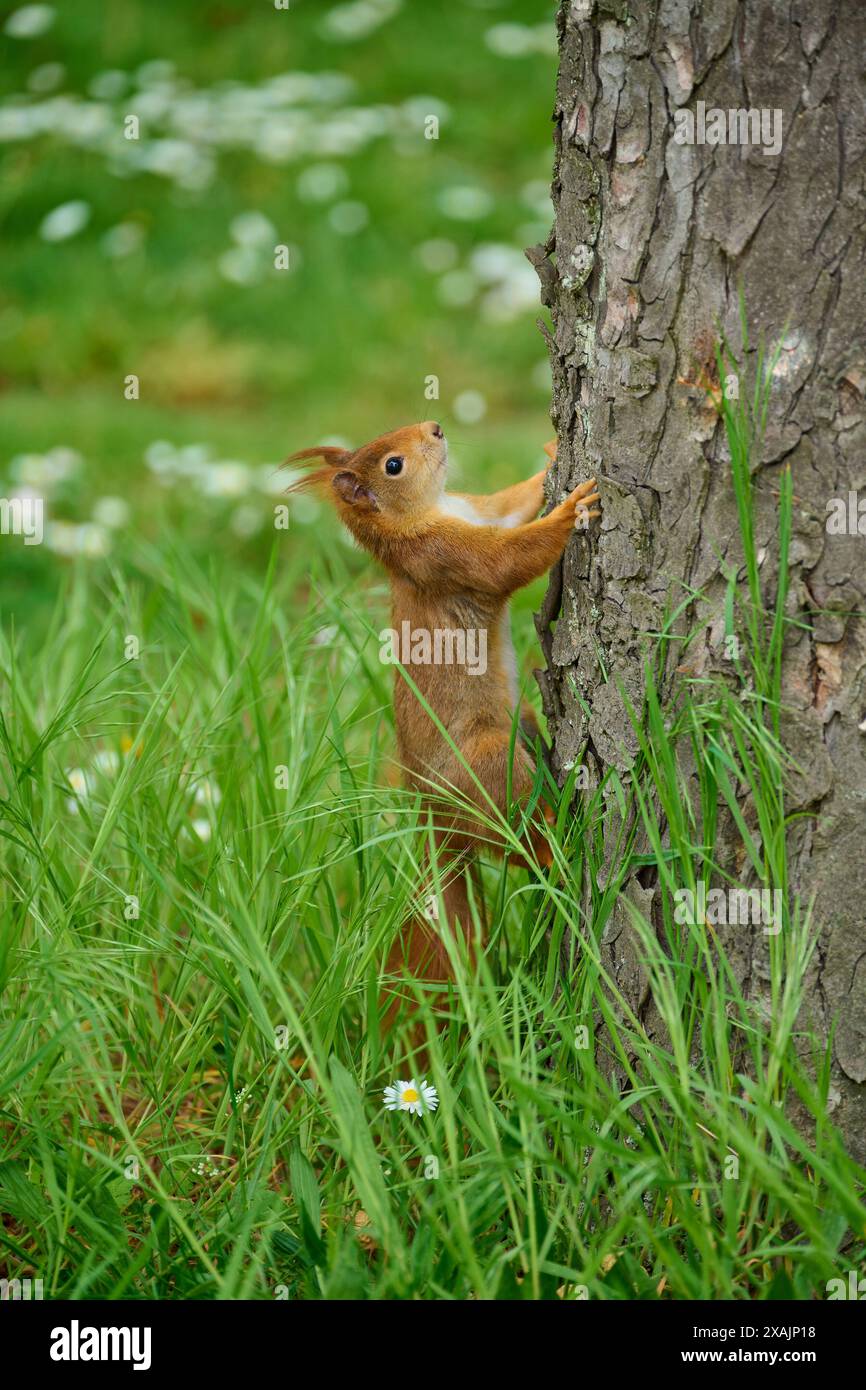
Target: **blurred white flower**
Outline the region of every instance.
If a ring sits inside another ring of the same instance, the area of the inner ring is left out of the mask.
[[[67,779],[70,786],[76,795],[84,796],[88,794],[88,782],[85,772],[80,768],[72,768],[67,773]]]
[[[191,829],[202,842],[206,843],[211,839],[212,829],[209,820],[198,818],[191,821]]]
[[[543,392],[549,393],[552,388],[552,382],[551,369],[549,360],[545,358],[540,360],[532,370],[530,377],[533,386]]]
[[[264,517],[260,508],[248,503],[237,507],[232,514],[230,521],[231,528],[235,535],[242,539],[250,538],[261,530],[264,524]]]
[[[450,114],[450,107],[437,96],[421,94],[407,99],[400,109],[407,118],[411,127],[416,128],[422,126],[427,117],[434,116],[441,122],[446,121]]]
[[[485,243],[476,248],[470,259],[471,266],[477,277],[488,284],[504,279],[527,264],[521,252],[514,247],[499,243]]]
[[[251,484],[249,467],[245,464],[233,461],[223,461],[208,464],[202,472],[200,483],[202,492],[207,496],[228,498],[243,496],[249,492]]]
[[[54,21],[56,12],[53,6],[42,4],[31,4],[14,11],[8,16],[3,31],[10,37],[21,39],[38,37],[49,29]]]
[[[438,296],[443,303],[450,306],[461,307],[470,303],[473,299],[478,287],[476,279],[471,272],[464,270],[455,270],[447,273],[439,280],[437,288]]]
[[[76,553],[81,554],[89,558],[101,558],[110,552],[110,539],[109,534],[103,526],[95,523],[85,523],[76,528]]]
[[[256,83],[218,82],[198,89],[176,78],[172,63],[158,60],[143,65],[135,75],[112,69],[94,74],[85,96],[51,94],[56,72],[50,64],[30,89],[42,98],[8,99],[0,109],[0,141],[21,141],[46,136],[102,154],[111,175],[125,178],[145,171],[173,181],[179,187],[198,192],[212,183],[219,151],[244,149],[270,164],[280,165],[300,159],[318,158],[335,162],[359,152],[372,141],[389,135],[397,146],[411,129],[411,149],[417,153],[418,112],[446,114],[444,104],[422,94],[400,105],[338,106],[352,97],[353,83],[344,73],[283,73]],[[118,141],[118,122],[128,107],[141,118],[141,139]],[[330,192],[317,194],[317,175],[312,175],[312,201],[337,199],[347,191],[342,169]]]
[[[303,131],[298,125],[288,126],[281,119],[264,124],[257,129],[251,143],[253,150],[261,159],[273,164],[287,163],[303,154],[307,148]]]
[[[312,496],[303,493],[295,496],[291,499],[291,515],[292,521],[304,525],[311,524],[317,521],[321,514],[321,504]],[[336,534],[343,540],[348,534],[341,526]]]
[[[125,499],[114,496],[105,496],[98,499],[94,504],[92,511],[92,518],[94,522],[110,530],[121,529],[127,525],[130,517],[130,508],[128,503]]]
[[[250,286],[262,278],[264,268],[260,257],[251,246],[236,246],[221,255],[218,262],[219,271],[226,280],[242,286]]]
[[[318,163],[310,166],[301,173],[297,181],[297,195],[303,202],[327,202],[339,196],[348,188],[349,181],[344,169],[340,165],[331,163]]]
[[[354,201],[347,201],[336,204],[329,213],[329,221],[332,227],[338,234],[346,236],[354,235],[361,231],[369,222],[369,213],[367,208],[364,204]]]
[[[83,556],[87,558],[101,558],[110,552],[110,537],[108,531],[102,526],[95,523],[78,524],[59,520],[48,522],[45,529],[45,544],[52,552],[66,557]]]
[[[57,485],[76,475],[81,468],[82,458],[78,452],[64,446],[57,446],[43,454],[28,454],[15,456],[10,462],[10,474],[14,480],[48,493]]]
[[[50,242],[58,242],[72,237],[85,227],[90,217],[90,205],[82,200],[72,200],[57,207],[45,216],[39,228],[39,234],[43,240]]]
[[[104,253],[112,258],[122,258],[135,252],[141,245],[144,239],[144,230],[138,223],[129,221],[117,224],[105,232],[100,241],[100,245]]]
[[[194,480],[199,480],[205,477],[211,465],[209,461],[210,450],[206,444],[195,443],[181,447],[175,454],[174,463],[177,472],[180,476]]]
[[[230,224],[229,230],[232,239],[242,246],[247,247],[267,246],[272,248],[277,240],[277,231],[273,223],[261,212],[252,210],[237,215]]]
[[[197,190],[204,189],[210,182],[215,171],[213,157],[209,151],[201,148],[186,140],[174,139],[157,139],[144,144],[140,152],[140,166],[149,172],[173,179],[182,187]]]
[[[112,749],[101,749],[96,754],[94,760],[95,767],[101,772],[107,776],[112,776],[116,774],[120,765],[120,759],[118,753]]]
[[[55,90],[63,81],[65,74],[65,67],[59,62],[49,62],[36,67],[29,76],[27,83],[28,90],[35,93],[42,94]]]
[[[135,74],[138,84],[143,87],[148,87],[169,82],[173,79],[175,72],[175,64],[169,60],[163,59],[154,59],[140,65]]]
[[[430,273],[440,273],[451,269],[455,264],[458,258],[458,248],[454,242],[443,238],[429,239],[415,247],[415,256],[421,266]]]
[[[460,423],[469,424],[477,423],[484,418],[487,412],[487,403],[485,397],[476,390],[467,390],[460,393],[454,400],[453,409],[455,417]]]
[[[144,455],[145,463],[150,470],[159,476],[170,474],[176,472],[177,462],[177,452],[174,445],[165,440],[157,440],[146,447]]]
[[[480,187],[471,185],[453,185],[441,191],[437,198],[437,205],[442,213],[453,220],[474,221],[483,217],[493,208],[493,199],[489,193]]]
[[[535,39],[532,29],[526,25],[514,23],[502,23],[492,27],[485,33],[485,45],[498,56],[507,57],[519,57],[535,51]]]
[[[308,132],[308,143],[311,151],[318,155],[329,157],[346,156],[356,153],[365,147],[371,137],[362,124],[357,121],[356,113],[352,110],[346,110],[328,119],[323,119],[315,123]]]
[[[218,784],[215,780],[206,777],[201,779],[196,783],[193,801],[198,805],[215,806],[219,805],[222,799],[222,794]]]
[[[268,496],[282,496],[291,482],[302,475],[298,470],[281,469],[278,465],[263,465],[256,470],[256,485],[261,492]]]
[[[342,41],[356,41],[367,36],[398,12],[402,5],[402,0],[353,0],[355,2],[336,6],[329,11],[321,25],[321,32],[327,37]]]
[[[521,198],[524,203],[533,210],[540,219],[549,219],[552,215],[553,209],[549,182],[541,179],[529,181],[521,189]]]
[[[280,74],[266,80],[263,89],[269,100],[275,105],[294,104],[309,101],[314,98],[316,79],[313,74],[301,72]]]
[[[89,83],[87,89],[88,93],[99,100],[111,101],[119,97],[126,91],[128,84],[128,78],[126,72],[116,70],[106,70],[97,74]]]
[[[77,550],[76,524],[64,521],[50,521],[45,529],[45,543],[49,550],[63,556],[74,556]]]
[[[533,26],[511,23],[503,23],[494,26],[485,33],[485,43],[497,56],[511,58],[522,57],[532,53],[555,55],[557,50],[557,39],[555,27],[552,23]]]
[[[486,319],[497,322],[507,321],[530,309],[537,310],[539,303],[539,288],[537,276],[533,268],[527,261],[523,264],[515,267],[508,276],[496,285],[486,294],[482,303],[482,313]]]

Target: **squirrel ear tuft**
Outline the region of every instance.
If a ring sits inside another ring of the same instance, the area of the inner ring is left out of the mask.
[[[293,463],[321,458],[325,463],[325,467],[310,472],[295,479],[287,489],[288,493],[303,491],[320,487],[327,484],[333,475],[334,470],[347,462],[351,457],[350,451],[332,446],[320,446],[299,451],[289,456],[280,467],[289,468]]]
[[[335,474],[331,481],[334,489],[342,500],[353,507],[357,507],[363,510],[379,510],[379,505],[374,493],[360,481],[357,474],[349,470],[343,470]]]
[[[327,463],[336,467],[348,460],[351,455],[349,450],[332,446],[319,446],[298,451],[289,456],[284,462],[283,466],[287,466],[293,462],[312,459],[320,457]]]

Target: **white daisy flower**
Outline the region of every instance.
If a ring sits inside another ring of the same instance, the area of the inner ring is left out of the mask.
[[[437,1108],[439,1102],[436,1088],[422,1079],[416,1087],[414,1077],[407,1082],[397,1081],[394,1085],[384,1088],[384,1103],[388,1110],[399,1110],[421,1115],[425,1109],[432,1112]]]

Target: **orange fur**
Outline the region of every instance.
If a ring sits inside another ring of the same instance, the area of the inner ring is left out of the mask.
[[[506,811],[514,695],[507,600],[517,590],[548,571],[558,561],[576,523],[599,515],[593,479],[581,485],[545,516],[535,519],[544,502],[544,471],[489,496],[444,493],[448,447],[436,422],[425,422],[385,434],[356,450],[307,449],[287,461],[322,459],[324,464],[293,485],[324,490],[349,531],[390,573],[393,627],[399,633],[406,621],[412,630],[486,631],[487,672],[474,674],[464,665],[411,664],[408,673],[463,757],[458,758],[398,671],[395,683],[395,710],[399,753],[408,785],[418,791],[434,825],[446,913],[465,932],[470,928],[465,876],[477,848],[503,854],[503,839],[485,822]],[[403,963],[420,979],[448,978],[448,959],[435,925],[421,914],[409,923],[389,958],[389,971]],[[535,768],[530,754],[518,739],[510,769],[512,803],[525,806],[533,787]],[[552,858],[541,828],[526,835],[519,858],[548,867]],[[459,810],[442,802],[442,790],[459,793],[464,803]],[[388,459],[402,461],[398,476],[388,476]],[[545,451],[555,458],[555,440]]]

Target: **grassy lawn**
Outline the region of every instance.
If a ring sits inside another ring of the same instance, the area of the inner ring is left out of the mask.
[[[863,1257],[862,1174],[845,1154],[828,1115],[829,1071],[797,1017],[813,942],[808,914],[793,907],[768,950],[770,1012],[745,1000],[709,932],[681,928],[668,910],[664,948],[635,916],[642,961],[671,1043],[653,1044],[606,976],[600,944],[619,910],[616,873],[600,888],[604,841],[635,816],[650,834],[660,810],[670,833],[652,849],[667,895],[707,877],[708,810],[722,787],[752,786],[762,818],[757,872],[784,883],[784,758],[756,708],[728,691],[705,690],[672,709],[641,711],[641,753],[634,781],[561,806],[551,875],[483,865],[491,946],[475,970],[454,946],[455,985],[439,1020],[414,982],[428,1053],[419,1063],[408,1024],[385,1031],[379,993],[389,948],[419,881],[424,833],[395,766],[390,672],[377,658],[387,607],[386,582],[312,498],[294,500],[288,530],[274,529],[282,457],[334,436],[355,442],[420,417],[443,420],[466,488],[485,491],[536,471],[549,427],[549,379],[535,291],[520,249],[548,232],[553,5],[461,0],[336,6],[293,0],[289,13],[235,3],[112,1],[110,25],[95,0],[79,0],[34,37],[4,37],[0,206],[5,271],[0,313],[0,497],[25,489],[45,499],[45,544],[0,536],[0,1277],[41,1276],[47,1296],[86,1298],[812,1298]],[[532,700],[539,654],[531,619],[544,585],[521,592],[512,619],[519,665]],[[422,1076],[438,1090],[439,1108],[416,1115],[384,1108],[384,1087]],[[773,702],[772,613],[742,683]],[[674,754],[684,744],[698,755],[699,786],[684,782]],[[124,118],[141,111],[139,141],[124,139]],[[793,1124],[793,1109],[813,1117],[808,1140]],[[274,267],[274,245],[288,246],[289,270]]]

